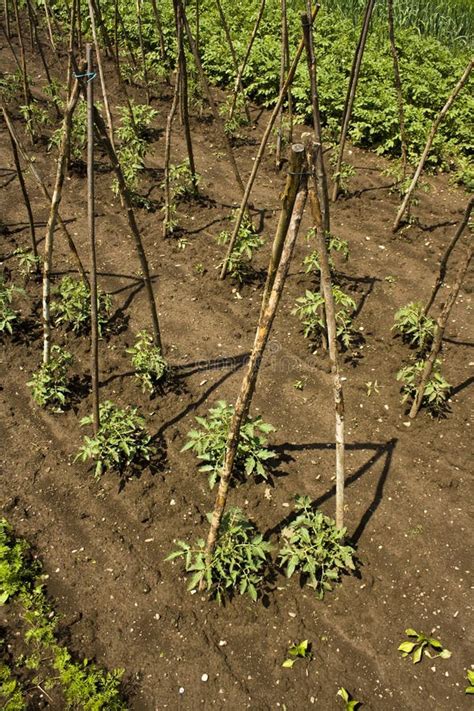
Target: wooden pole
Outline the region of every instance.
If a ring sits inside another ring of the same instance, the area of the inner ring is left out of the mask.
[[[46,365],[50,361],[51,338],[50,299],[51,295],[50,278],[52,266],[54,235],[65,176],[73,113],[77,103],[79,92],[77,81],[74,86],[65,111],[63,122],[63,130],[58,159],[55,185],[51,205],[45,236],[45,253],[43,267],[43,332],[44,336],[43,347],[43,361]]]
[[[10,23],[9,4],[9,0],[4,0],[4,7],[5,23],[5,27],[6,35],[10,40],[11,36]]]
[[[281,89],[273,110],[262,138],[244,193],[234,225],[233,232],[231,236],[220,274],[220,278],[224,279],[226,275],[229,258],[233,251],[247,206],[253,185],[266,149],[267,144],[280,109],[288,90],[291,85],[304,49],[304,40],[302,39],[299,45],[284,84]],[[312,22],[316,17],[320,6],[317,4],[312,12]]]
[[[333,388],[335,412],[336,473],[336,527],[342,529],[344,525],[344,499],[345,477],[345,413],[342,380],[340,373],[337,345],[336,310],[332,286],[331,272],[325,232],[321,223],[321,212],[317,190],[318,181],[317,154],[319,147],[317,143],[312,143],[310,134],[303,134],[310,174],[309,200],[315,229],[320,268],[322,293],[324,298],[328,346],[331,369],[333,380]]]
[[[38,172],[33,160],[28,154],[21,141],[15,131],[11,117],[6,107],[2,102],[2,112],[9,131],[13,137],[19,152],[28,166],[32,174],[39,186],[45,199],[50,206],[52,202],[51,195],[45,183]],[[81,260],[72,237],[58,211],[57,216],[57,221],[65,236],[70,250],[77,265],[78,269],[85,284],[89,287],[89,282]]]
[[[38,19],[33,7],[31,0],[27,0],[28,10],[29,14],[33,20],[32,25],[32,30],[37,48],[42,62],[48,84],[52,86],[52,79],[43,49],[40,37],[38,31]],[[52,98],[54,105],[57,118],[61,118],[61,114],[58,103],[57,97],[53,96]]]
[[[97,134],[103,146],[109,157],[117,180],[120,196],[125,209],[130,230],[134,241],[142,272],[145,289],[148,299],[155,345],[164,353],[161,338],[158,316],[147,258],[134,212],[130,192],[127,187],[120,163],[110,141],[105,123],[97,108],[94,105],[94,124],[97,130]]]
[[[191,31],[182,0],[177,0],[179,9],[184,25],[190,48],[194,58],[202,87],[208,101],[217,127],[225,147],[227,155],[235,177],[236,182],[241,193],[244,194],[244,187],[236,161],[230,140],[225,130],[223,122],[218,110],[204,72],[199,54],[193,37]]]
[[[221,472],[215,504],[206,545],[206,555],[209,562],[215,547],[220,525],[225,508],[236,454],[240,436],[240,428],[250,407],[250,403],[256,382],[261,361],[283,289],[307,198],[307,175],[303,169],[286,240],[273,285],[267,304],[259,321],[252,351],[236,403],[228,435],[224,464]]]
[[[287,8],[286,0],[281,0],[281,53],[280,76],[280,91],[284,84],[289,65],[289,52],[288,31]],[[277,119],[278,125],[276,144],[276,154],[275,158],[277,171],[281,168],[282,160],[283,126],[283,105],[281,105]],[[287,91],[288,111],[290,124],[289,137],[290,143],[292,139],[292,128],[293,119],[292,102],[291,87]]]
[[[421,406],[426,385],[429,380],[437,357],[441,348],[443,336],[450,313],[455,302],[473,254],[472,246],[469,247],[459,268],[456,280],[446,301],[437,323],[437,327],[429,355],[425,363],[424,369],[421,378],[409,415],[411,419],[415,418]]]
[[[77,14],[77,21],[78,43],[79,53],[82,54],[83,47],[82,28],[82,19],[81,4],[81,0],[76,0]]]
[[[150,104],[150,94],[148,80],[148,74],[146,62],[146,56],[143,39],[142,18],[141,13],[142,9],[141,0],[136,0],[137,23],[140,49],[142,59],[143,77],[145,85],[145,89],[147,100],[147,104]]]
[[[9,125],[7,123],[7,128],[11,144],[12,152],[16,170],[28,216],[32,246],[32,252],[36,260],[38,257],[34,220],[31,205],[23,174],[16,144],[13,135],[11,134]]]
[[[345,104],[341,132],[338,149],[336,168],[333,178],[334,182],[332,198],[333,203],[337,200],[340,184],[340,174],[343,158],[344,149],[353,107],[360,70],[373,9],[375,4],[375,0],[367,0],[362,27],[351,70],[348,89]]]
[[[388,23],[390,44],[394,68],[394,76],[398,107],[400,129],[401,151],[403,179],[405,179],[407,167],[407,154],[408,154],[406,133],[405,128],[405,118],[403,96],[400,73],[398,51],[396,45],[394,26],[393,7],[393,0],[387,0]]]
[[[239,76],[239,68],[237,55],[235,49],[230,32],[230,30],[220,0],[216,0],[216,4],[218,11],[222,27],[227,40],[234,67],[234,71],[236,72],[236,76]],[[240,77],[239,86],[239,90],[243,97],[243,102],[244,109],[248,123],[251,123],[251,118],[241,78]]]
[[[184,22],[181,11],[181,6],[174,0],[174,7],[176,15],[176,22],[178,49],[178,63],[179,69],[178,74],[180,81],[180,85],[181,113],[186,143],[189,166],[192,178],[193,189],[196,193],[197,187],[197,181],[195,163],[191,133],[189,115],[188,86],[187,63],[184,45],[183,28],[184,30]]]
[[[99,356],[98,301],[95,226],[94,163],[94,92],[92,47],[89,42],[86,46],[86,54],[88,78],[87,87],[87,202],[88,224],[90,247],[90,293],[91,315],[91,371],[93,410],[93,430],[96,435],[100,427],[99,404]]]
[[[176,80],[171,108],[168,115],[166,124],[165,143],[164,179],[164,185],[165,201],[164,208],[163,231],[163,237],[166,238],[171,231],[170,227],[171,207],[171,198],[169,173],[170,169],[171,146],[172,124],[177,108],[179,93],[180,78],[179,77],[180,70],[179,63],[176,72]]]
[[[52,30],[51,22],[49,13],[48,4],[48,0],[43,0],[43,4],[45,15],[48,33],[49,38],[52,49],[57,55],[57,49]]]
[[[319,100],[317,78],[317,71],[312,30],[311,17],[311,9],[310,0],[307,0],[307,12],[301,14],[304,41],[305,45],[309,77],[314,131],[316,142],[318,145],[316,164],[317,186],[320,199],[322,219],[322,226],[325,233],[330,233],[330,215],[328,189],[323,153],[322,135],[319,104]]]
[[[242,86],[242,78],[255,40],[257,36],[258,30],[265,10],[266,0],[261,0],[261,2],[255,23],[247,46],[246,52],[236,77],[230,114],[232,120],[235,110],[240,87]]]
[[[397,230],[406,211],[427,158],[430,151],[439,126],[462,89],[465,85],[468,79],[474,65],[474,60],[470,59],[461,77],[457,83],[445,104],[435,119],[430,130],[423,152],[411,183],[405,195],[396,217],[393,227],[394,232]]]
[[[32,99],[31,92],[28,79],[26,57],[25,50],[18,9],[18,0],[13,0],[14,11],[18,38],[18,42],[20,47],[21,71],[23,90],[23,96],[29,119],[31,118],[31,111],[30,106]],[[33,144],[35,139],[33,129],[29,120],[27,122],[27,129],[30,135],[31,141]]]
[[[162,61],[166,59],[166,46],[163,31],[163,26],[160,14],[157,5],[156,0],[151,0],[152,4],[152,7],[157,28],[159,40]]]
[[[98,68],[102,93],[106,118],[109,134],[109,138],[115,151],[114,131],[112,116],[108,99],[108,95],[106,90],[105,79],[99,44],[97,34],[94,7],[91,0],[88,0],[89,14],[90,19],[97,64]],[[92,83],[89,81],[88,86]]]
[[[469,222],[470,216],[474,207],[474,197],[471,197],[467,205],[463,218],[459,224],[457,229],[452,239],[448,245],[442,258],[436,280],[430,297],[426,305],[423,310],[424,315],[427,315],[433,304],[440,287],[445,278],[447,265],[450,256],[454,248],[461,237],[465,229]]]

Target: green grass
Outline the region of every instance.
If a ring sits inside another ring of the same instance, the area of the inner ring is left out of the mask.
[[[462,50],[474,47],[474,2],[470,0],[394,0],[394,14],[395,24],[399,27],[416,29],[420,34],[434,37],[453,49],[458,48]],[[367,0],[322,0],[323,9],[337,9],[345,16],[351,18],[353,22],[360,22],[364,8]],[[377,24],[386,23],[386,2],[380,0],[375,6],[375,16]]]

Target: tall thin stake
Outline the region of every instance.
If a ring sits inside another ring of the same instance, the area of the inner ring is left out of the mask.
[[[143,38],[142,17],[142,7],[141,0],[136,0],[136,7],[138,26],[138,32],[141,55],[142,59],[142,63],[143,77],[145,85],[145,90],[147,99],[147,103],[150,104],[150,93],[148,79],[148,73],[146,60],[146,56]]]
[[[11,36],[10,25],[9,2],[9,1],[10,0],[4,0],[4,4],[5,26],[6,34],[8,38],[9,40]]]
[[[216,4],[218,11],[222,27],[227,40],[236,76],[239,76],[239,68],[237,55],[226,18],[220,0],[216,0]],[[239,90],[243,98],[243,105],[248,123],[251,123],[251,118],[241,78],[239,81]]]
[[[286,0],[281,0],[281,53],[280,76],[280,90],[284,84],[289,65],[289,52],[288,29],[287,6]],[[278,118],[278,125],[275,156],[276,166],[279,171],[282,161],[283,129],[283,104],[280,108]],[[292,138],[293,122],[292,96],[290,87],[287,94],[289,124],[290,122],[288,139],[291,143]]]
[[[171,230],[171,201],[170,178],[171,141],[173,120],[176,113],[178,103],[180,78],[179,77],[180,69],[178,64],[176,73],[176,77],[172,103],[167,119],[165,137],[164,183],[164,189],[165,199],[163,225],[163,237],[166,238]]]
[[[187,149],[188,158],[194,191],[196,191],[197,183],[195,163],[191,133],[189,115],[187,63],[184,45],[184,38],[183,33],[184,27],[184,23],[181,11],[181,7],[175,0],[173,2],[176,18],[176,24],[178,48],[178,73],[180,90],[179,94],[181,102],[181,113]]]
[[[261,162],[265,153],[266,147],[274,125],[285,97],[293,80],[304,49],[304,40],[302,39],[299,45],[283,86],[282,86],[266,128],[262,137],[261,141],[242,199],[237,215],[234,226],[220,274],[220,278],[224,279],[226,275],[229,258],[234,248],[251,193]],[[317,4],[312,12],[312,22],[316,17],[320,6]]]
[[[206,551],[207,561],[211,559],[217,540],[220,525],[227,501],[227,497],[240,436],[240,429],[250,406],[250,402],[255,386],[262,358],[283,289],[307,198],[307,176],[303,170],[287,235],[273,286],[266,306],[259,320],[254,343],[248,366],[241,385],[230,427],[226,447],[226,454],[220,477],[218,490],[206,545]]]
[[[115,150],[114,132],[112,116],[108,99],[108,95],[106,90],[105,79],[100,50],[97,35],[95,13],[92,0],[88,0],[89,13],[97,62],[100,80],[105,112],[109,134],[110,141]]]
[[[51,330],[50,307],[51,290],[50,277],[52,269],[52,263],[55,227],[58,220],[58,215],[65,176],[73,114],[77,103],[79,92],[79,87],[76,80],[65,111],[63,122],[63,129],[58,159],[55,183],[45,237],[45,253],[43,267],[43,332],[44,336],[43,345],[43,362],[48,363],[50,359],[51,345]]]
[[[345,476],[345,413],[342,382],[339,366],[339,360],[337,346],[336,311],[332,285],[331,272],[325,232],[321,224],[321,212],[317,190],[318,179],[316,154],[320,148],[317,143],[312,145],[310,134],[302,134],[305,141],[307,159],[311,175],[309,193],[310,206],[315,227],[320,267],[321,281],[321,287],[325,305],[325,315],[331,371],[333,378],[333,389],[335,409],[336,474],[336,526],[342,529],[344,525],[344,498]]]
[[[333,177],[334,181],[332,201],[335,202],[338,195],[340,184],[340,174],[342,165],[344,150],[356,92],[360,70],[371,18],[375,3],[375,0],[367,0],[361,32],[355,54],[350,74],[348,90],[345,103],[341,133],[339,142],[335,172]]]
[[[23,174],[16,144],[13,136],[7,123],[7,128],[10,140],[15,166],[23,197],[28,216],[33,255],[36,259],[38,256],[37,245],[36,241],[34,220],[30,201]]]
[[[457,277],[444,306],[437,323],[437,327],[429,355],[426,360],[421,378],[409,415],[411,419],[415,419],[421,406],[426,386],[429,380],[438,355],[442,345],[442,340],[449,316],[458,294],[473,255],[473,250],[471,245],[466,252],[459,268]]]
[[[401,151],[403,179],[405,179],[407,167],[407,154],[408,154],[406,133],[405,128],[405,117],[403,96],[400,73],[398,51],[396,45],[394,26],[393,7],[393,0],[387,0],[388,23],[390,44],[394,68],[394,76],[398,107],[400,129]]]
[[[439,126],[462,89],[465,85],[468,79],[474,65],[474,60],[471,59],[467,65],[461,77],[457,83],[445,104],[434,120],[427,139],[426,144],[411,183],[405,195],[396,217],[393,227],[394,233],[398,228],[410,202],[412,194],[416,187],[418,181],[431,148]]]
[[[246,51],[235,80],[234,89],[230,113],[230,119],[232,119],[235,111],[240,88],[242,85],[242,78],[255,40],[257,36],[258,31],[264,12],[266,4],[266,0],[261,0],[261,2],[251,35],[247,47]]]
[[[87,70],[89,77],[87,84],[87,202],[88,224],[90,247],[90,292],[91,314],[91,370],[93,410],[93,430],[96,435],[100,426],[99,407],[99,354],[98,345],[99,341],[98,322],[96,245],[95,234],[95,215],[94,210],[95,206],[94,185],[94,92],[92,46],[88,42],[86,49]]]

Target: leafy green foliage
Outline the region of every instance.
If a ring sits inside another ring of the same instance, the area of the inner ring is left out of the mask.
[[[21,275],[27,280],[33,273],[38,273],[40,264],[40,258],[34,256],[34,253],[30,250],[26,250],[19,248],[14,251],[14,255],[17,257],[19,264],[19,270]]]
[[[345,260],[347,260],[349,256],[349,249],[347,241],[331,234],[325,235],[329,259],[330,268],[334,270],[334,261],[331,253],[340,253]],[[316,250],[303,259],[306,273],[315,272],[320,272],[319,252]],[[314,234],[314,230],[313,228],[308,232],[308,237],[311,238]]]
[[[51,304],[51,313],[56,325],[64,325],[76,334],[87,333],[90,329],[90,290],[82,280],[65,276],[55,290],[56,299]],[[110,317],[112,305],[111,297],[98,289],[98,320],[99,334],[103,335],[106,330]]]
[[[24,660],[24,669],[28,671],[40,671],[45,689],[51,690],[59,686],[64,696],[65,705],[60,708],[90,711],[126,711],[126,706],[120,697],[120,681],[124,670],[103,671],[86,659],[78,663],[74,662],[68,649],[56,641],[57,618],[41,583],[41,563],[37,560],[31,560],[26,554],[29,547],[27,541],[15,537],[12,528],[4,518],[0,522],[0,604],[4,604],[14,597],[18,599],[22,608],[22,616],[27,626],[24,638],[31,652]],[[5,664],[0,666],[0,694],[5,700],[4,711],[23,711],[27,706],[23,691]],[[49,664],[57,673],[49,677]],[[34,676],[33,687],[38,683]],[[18,660],[17,667],[23,666]]]
[[[177,541],[178,549],[169,555],[165,560],[172,560],[179,557],[184,559],[186,571],[192,574],[187,590],[194,589],[203,583],[207,591],[221,603],[231,593],[238,591],[240,595],[247,594],[256,602],[258,595],[258,589],[262,584],[264,571],[267,565],[271,546],[246,518],[240,509],[232,508],[223,515],[215,549],[210,561],[206,560],[205,541],[200,538],[193,547],[183,541]]]
[[[0,78],[0,94],[5,103],[7,104],[14,100],[19,96],[22,95],[22,79],[20,69],[13,73],[4,73]]]
[[[3,698],[3,705],[2,707],[4,711],[26,711],[27,705],[23,695],[22,689],[18,681],[13,677],[10,669],[6,664],[0,663],[0,702]]]
[[[404,658],[410,656],[414,664],[419,663],[423,657],[425,655],[431,659],[439,657],[446,659],[451,658],[451,652],[445,648],[437,639],[427,636],[423,633],[417,633],[413,628],[409,628],[404,631],[409,640],[402,642],[398,648]]]
[[[244,217],[238,232],[236,242],[227,262],[227,270],[231,277],[242,283],[250,275],[250,264],[255,251],[259,249],[263,246],[264,242],[263,238],[259,235],[255,233],[252,223],[248,217]],[[218,235],[217,240],[220,245],[224,245],[230,240],[230,235],[228,231],[223,231]],[[218,265],[218,269],[222,269],[223,261]]]
[[[423,314],[423,305],[419,302],[411,302],[397,311],[394,318],[394,326],[391,328],[399,333],[404,340],[408,341],[411,345],[416,347],[423,352],[430,347],[436,330],[436,322],[430,317]]]
[[[85,102],[79,101],[74,111],[72,121],[70,139],[70,153],[72,161],[81,161],[87,142],[87,106]],[[49,140],[48,149],[51,150],[52,148],[59,149],[63,135],[63,127],[61,124],[52,134]],[[99,108],[99,104],[95,105]]]
[[[349,544],[343,544],[347,529],[338,529],[333,520],[321,513],[312,509],[309,497],[303,496],[297,496],[295,506],[297,517],[281,532],[284,542],[279,552],[279,565],[285,569],[286,575],[289,579],[296,572],[301,574],[303,581],[310,587],[314,589],[321,600],[324,596],[325,592],[332,589],[332,585],[338,582],[342,573],[346,571],[355,569],[353,558],[354,550]]]
[[[98,479],[105,470],[114,469],[121,472],[133,464],[138,464],[143,461],[149,462],[154,450],[151,444],[151,437],[144,427],[145,421],[143,417],[138,414],[138,409],[129,407],[124,409],[120,408],[110,401],[106,401],[100,404],[100,426],[96,435],[92,437],[85,436],[83,445],[76,456],[76,460],[80,458],[83,462],[90,458],[96,461],[95,475]],[[81,419],[80,426],[91,425],[93,420],[92,414]]]
[[[168,214],[166,227],[168,232],[172,233],[178,225],[177,210],[178,203],[196,195],[202,178],[197,173],[193,174],[190,168],[188,159],[185,161],[179,164],[170,164],[168,175],[170,194],[170,203],[168,207]],[[160,187],[165,188],[164,181]]]
[[[348,690],[342,687],[338,690],[337,695],[341,697],[345,704],[345,711],[355,711],[361,706],[361,702],[354,699],[348,691]]]
[[[474,694],[474,669],[468,669],[466,675],[466,679],[467,679],[469,683],[466,689],[465,690],[465,694]]]
[[[31,136],[38,138],[41,134],[42,128],[47,125],[49,120],[48,113],[40,104],[39,102],[33,99],[28,105],[23,105],[19,107],[20,113],[25,121],[27,126],[27,129]]]
[[[350,163],[343,160],[337,173],[334,169],[333,176],[333,180],[339,179],[339,188],[342,193],[346,195],[349,193],[349,182],[351,178],[355,176],[356,172],[354,166]],[[335,169],[337,162],[338,152],[336,149],[331,155],[330,162]]]
[[[224,462],[230,425],[235,408],[222,400],[209,410],[208,418],[200,417],[195,418],[201,429],[193,429],[187,433],[188,440],[181,451],[192,450],[204,463],[199,470],[208,474],[209,485],[211,490],[219,479]],[[248,417],[245,423],[241,426],[240,437],[235,460],[235,471],[246,476],[257,475],[267,480],[268,474],[265,463],[276,455],[268,449],[266,435],[275,430],[273,426],[263,421],[260,415],[255,418]]]
[[[299,297],[296,301],[296,305],[292,312],[298,316],[302,322],[304,329],[304,336],[313,340],[317,340],[326,329],[325,323],[324,304],[325,302],[321,292],[306,290],[305,296]],[[336,336],[339,341],[345,348],[349,348],[353,339],[354,332],[353,328],[351,315],[356,307],[355,301],[341,290],[339,286],[333,285],[332,289],[335,303],[336,331]]]
[[[147,132],[152,122],[157,115],[157,111],[146,105],[131,103],[131,115],[128,107],[118,107],[120,118],[120,125],[117,130],[117,136],[120,142],[120,146],[117,153],[127,187],[132,193],[137,191],[139,180],[139,175],[144,166],[144,159],[148,149],[148,141]],[[112,188],[115,195],[119,194],[118,181],[114,179]]]
[[[152,335],[145,330],[137,334],[134,346],[126,350],[132,357],[131,361],[135,370],[135,374],[141,383],[143,391],[147,390],[151,393],[155,392],[160,382],[166,374],[167,364],[161,353],[160,349],[155,345]]]
[[[244,110],[244,96],[239,92],[232,118],[230,118],[230,113],[233,97],[232,95],[228,96],[224,102],[219,106],[219,113],[224,120],[224,127],[227,134],[232,137],[236,137],[240,128],[247,125],[247,119]]]
[[[282,668],[292,668],[295,662],[299,658],[308,659],[312,658],[309,641],[307,639],[300,642],[289,647],[288,652],[288,657],[282,664]]]
[[[444,409],[450,392],[451,386],[442,375],[440,371],[441,360],[436,359],[431,376],[425,387],[422,402],[422,406],[426,407],[434,414],[440,414]],[[397,380],[402,383],[402,404],[415,398],[417,390],[424,368],[425,360],[417,360],[402,367],[397,374]]]
[[[51,355],[48,363],[43,363],[38,371],[32,375],[32,380],[26,384],[32,389],[32,394],[33,398],[38,405],[42,407],[50,406],[57,412],[62,412],[67,400],[71,393],[69,386],[68,370],[73,361],[73,355],[54,344],[51,349]]]
[[[6,332],[12,335],[14,327],[18,324],[19,316],[18,312],[12,308],[13,299],[15,293],[22,293],[22,290],[12,284],[8,286],[0,275],[0,336]]]
[[[0,521],[0,605],[5,604],[12,597],[16,595],[25,588],[30,586],[35,577],[38,573],[38,568],[36,563],[32,563],[28,560],[27,553],[29,546],[25,540],[15,538],[12,528],[4,517]]]

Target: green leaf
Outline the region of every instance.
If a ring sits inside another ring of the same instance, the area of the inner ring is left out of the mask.
[[[414,642],[404,641],[399,645],[398,650],[406,654],[410,654],[416,647],[418,643]]]
[[[423,654],[424,647],[426,646],[426,643],[421,643],[414,651],[412,656],[413,662],[413,664],[416,664],[420,662],[422,658]]]
[[[282,667],[285,668],[292,668],[296,660],[297,659],[287,659],[282,663]]]

